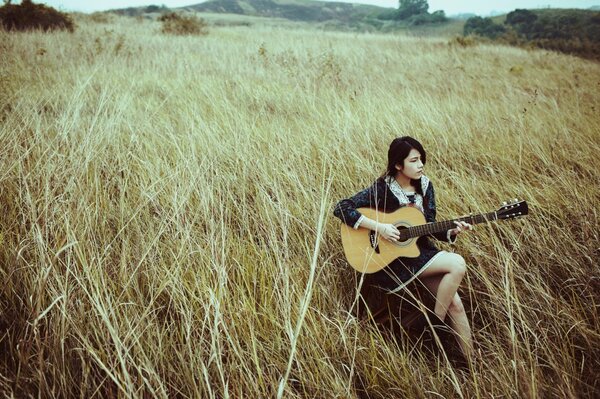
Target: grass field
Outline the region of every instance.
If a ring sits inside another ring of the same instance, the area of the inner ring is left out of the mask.
[[[76,33],[0,33],[0,264],[0,391],[4,397],[283,397],[287,398],[492,397],[596,397],[600,392],[600,273],[599,269],[600,139],[600,64],[564,55],[489,45],[463,47],[447,39],[368,34],[329,33],[253,25],[215,27],[204,37],[166,37],[155,22],[116,18],[110,25],[80,21]],[[340,248],[339,221],[330,214],[333,204],[371,183],[384,169],[386,148],[394,137],[409,134],[422,141],[429,153],[426,171],[436,187],[439,220],[494,209],[509,198],[527,199],[531,213],[527,218],[480,227],[460,237],[454,250],[466,258],[469,270],[460,291],[470,318],[479,355],[470,374],[454,367],[447,356],[429,345],[383,334],[370,322],[353,316],[354,278]]]

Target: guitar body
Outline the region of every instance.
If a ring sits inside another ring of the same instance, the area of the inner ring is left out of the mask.
[[[342,222],[341,229],[341,236],[346,258],[352,267],[362,273],[374,273],[384,268],[397,258],[401,256],[406,257],[417,257],[420,253],[416,243],[418,237],[414,237],[402,242],[393,242],[383,239],[377,234],[365,228],[354,229]],[[393,224],[399,229],[422,225],[426,223],[424,215],[418,208],[407,206],[390,213],[386,213],[369,208],[357,208],[359,212],[366,217],[384,224]]]

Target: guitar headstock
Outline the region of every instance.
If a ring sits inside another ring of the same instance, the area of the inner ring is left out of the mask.
[[[500,208],[496,212],[498,219],[508,219],[526,215],[528,214],[528,206],[525,200],[519,202],[518,198],[508,202],[504,202]]]

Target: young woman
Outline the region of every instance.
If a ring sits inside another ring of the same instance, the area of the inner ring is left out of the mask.
[[[342,200],[335,206],[334,214],[348,225],[356,229],[360,227],[376,231],[382,238],[393,242],[399,239],[399,230],[393,224],[383,224],[362,215],[356,208],[369,207],[387,213],[392,212],[403,206],[415,206],[423,212],[428,223],[435,222],[436,208],[433,185],[423,171],[426,160],[426,153],[421,144],[413,138],[405,136],[393,140],[388,151],[388,160],[386,172],[369,187],[361,191],[350,198]],[[364,284],[377,290],[388,293],[397,293],[417,278],[435,297],[435,314],[442,321],[447,320],[449,326],[456,332],[460,347],[466,357],[470,357],[472,348],[471,331],[465,311],[457,290],[466,271],[465,261],[460,255],[440,250],[431,242],[429,236],[423,236],[416,241],[421,254],[417,258],[400,257],[378,272],[364,275]],[[473,228],[470,224],[463,222],[456,222],[456,227],[446,232],[432,235],[438,240],[454,243],[456,236],[462,232]]]

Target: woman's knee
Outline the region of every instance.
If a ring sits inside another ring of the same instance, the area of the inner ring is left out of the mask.
[[[437,258],[436,258],[430,266],[426,268],[422,275],[424,277],[440,274],[454,273],[455,276],[462,278],[466,271],[466,265],[464,259],[459,255],[454,253],[444,252]]]
[[[462,278],[465,274],[467,269],[466,267],[466,263],[463,257],[457,254],[452,254],[452,256],[449,261],[450,263],[450,272],[454,274],[457,277],[462,279]]]

